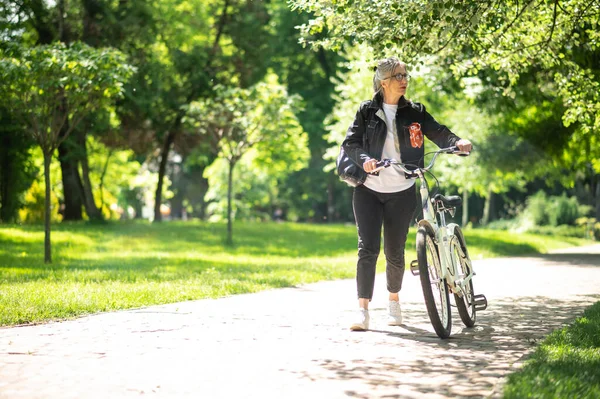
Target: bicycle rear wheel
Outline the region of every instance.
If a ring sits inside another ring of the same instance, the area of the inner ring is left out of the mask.
[[[425,302],[429,317],[436,334],[441,338],[449,338],[451,331],[451,319],[449,295],[449,290],[446,282],[442,277],[441,265],[437,248],[434,242],[434,237],[424,228],[422,227],[417,230],[416,244],[420,278]]]
[[[461,230],[457,227],[455,230],[455,234],[450,243],[450,247],[452,260],[457,266],[458,274],[457,278],[460,279],[464,278],[472,273],[471,265],[465,240]],[[476,316],[473,283],[472,277],[464,288],[462,297],[456,294],[454,296],[460,318],[466,327],[471,327],[475,326]]]

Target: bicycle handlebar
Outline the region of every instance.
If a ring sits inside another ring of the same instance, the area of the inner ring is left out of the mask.
[[[376,163],[376,168],[369,173],[375,173],[380,171],[392,165],[398,166],[401,170],[407,174],[412,177],[417,177],[420,175],[413,170],[410,170],[406,168],[405,164],[399,162],[393,159],[384,159]],[[468,156],[471,152],[461,151],[455,146],[451,146],[453,147],[443,148],[435,152],[433,157],[428,166],[423,168],[416,168],[422,171],[429,171],[433,166],[438,155],[442,153],[453,154],[461,156]]]

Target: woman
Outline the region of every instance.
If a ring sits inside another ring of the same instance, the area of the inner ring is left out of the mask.
[[[441,148],[456,146],[462,151],[471,151],[471,142],[457,136],[444,126],[437,123],[421,104],[405,99],[409,78],[405,64],[395,57],[379,60],[373,79],[374,99],[362,103],[342,145],[348,156],[368,174],[363,184],[356,187],[353,194],[353,207],[358,233],[357,285],[359,309],[351,326],[352,331],[360,331],[369,329],[369,319],[368,307],[373,295],[377,259],[380,251],[381,231],[383,224],[387,287],[389,294],[389,325],[401,325],[402,319],[399,298],[405,268],[404,249],[410,221],[416,206],[415,183],[414,179],[406,179],[403,173],[394,168],[389,168],[373,173],[379,160],[387,158],[395,159],[401,162],[423,166],[424,147],[423,134]]]

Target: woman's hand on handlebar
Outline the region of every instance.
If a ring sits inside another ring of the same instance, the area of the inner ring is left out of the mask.
[[[472,148],[472,143],[467,139],[461,139],[455,143],[455,146],[459,148],[457,149],[460,151],[467,152],[471,152]]]
[[[373,173],[377,167],[377,163],[380,162],[376,159],[370,159],[363,164],[363,169],[368,173]]]

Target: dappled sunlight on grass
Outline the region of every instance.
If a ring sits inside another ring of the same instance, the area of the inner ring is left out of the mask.
[[[234,246],[224,245],[226,225],[195,222],[169,222],[158,224],[143,222],[113,222],[103,224],[63,223],[52,227],[53,263],[49,265],[43,263],[43,226],[0,227],[0,325],[13,324],[76,316],[85,313],[228,295],[280,287],[287,287],[324,280],[355,277],[357,240],[355,227],[351,225],[319,225],[284,223],[234,223]],[[560,238],[536,237],[525,239],[497,231],[467,230],[466,237],[472,257],[535,253],[541,248],[562,243]],[[415,258],[415,229],[411,228],[406,246],[406,264]],[[378,272],[385,271],[385,257],[382,250],[378,263]]]

